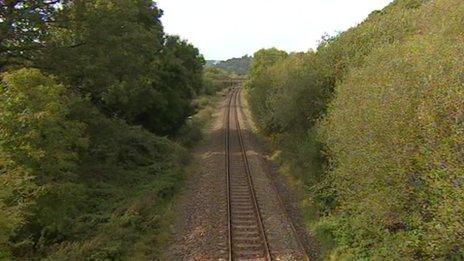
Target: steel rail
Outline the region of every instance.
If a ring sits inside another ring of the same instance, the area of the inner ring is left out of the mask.
[[[230,127],[230,115],[232,99],[233,93],[228,95],[229,97],[225,114],[224,138],[225,154],[225,165],[226,175],[227,197],[227,203],[228,235],[227,240],[228,250],[228,260],[231,261],[233,260],[232,237],[231,211],[231,203],[230,180],[230,145],[229,141]]]
[[[269,245],[265,231],[260,209],[257,199],[256,193],[252,177],[249,163],[244,142],[239,120],[237,106],[237,98],[240,91],[239,87],[234,91],[230,100],[234,99],[234,113],[236,124],[236,129],[243,161],[244,163],[244,167],[248,182],[248,184],[252,199],[252,203],[254,207],[255,216],[257,220],[258,225],[261,239],[264,250],[264,256],[265,260],[272,261],[271,254],[269,249]],[[229,194],[230,192],[230,171],[229,173]],[[231,227],[231,220],[229,220],[229,226]],[[231,245],[231,252],[234,250]],[[233,260],[234,257],[232,252],[231,254]],[[229,197],[229,206],[231,206],[230,201]],[[229,240],[232,241],[231,237]]]
[[[293,221],[290,217],[284,203],[282,198],[274,181],[269,175],[267,172],[266,174],[268,177],[277,196],[279,203],[280,206],[283,211],[285,216],[289,222],[293,233],[297,242],[303,254],[303,257],[305,261],[309,261],[310,259],[307,253],[302,240],[297,231]],[[241,101],[241,99],[238,100],[239,106],[238,106],[243,115],[243,109]],[[241,89],[237,92],[239,92],[239,98],[240,96]]]

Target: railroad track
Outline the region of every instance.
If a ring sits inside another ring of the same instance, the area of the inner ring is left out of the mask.
[[[234,88],[229,96],[225,116],[224,136],[225,150],[225,167],[227,178],[228,224],[228,260],[262,260],[271,261],[272,257],[270,249],[270,245],[267,238],[259,203],[258,202],[249,164],[239,119],[239,110],[238,106],[242,106],[239,98],[240,88]],[[285,213],[289,221],[298,244],[302,251],[302,260],[309,260],[301,241],[290,219],[287,215],[281,199],[277,192],[277,188],[273,187],[279,200],[279,206]]]
[[[234,89],[229,98],[225,124],[225,144],[228,205],[228,238],[229,260],[251,259],[256,260],[271,260],[271,256],[255,191],[241,131],[236,104],[239,89]]]

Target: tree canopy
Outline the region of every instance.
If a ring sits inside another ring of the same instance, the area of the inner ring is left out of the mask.
[[[210,64],[207,66],[218,68],[229,72],[230,73],[234,73],[238,75],[246,75],[248,72],[250,68],[252,60],[252,56],[245,55],[245,56],[238,58],[232,58],[224,61],[220,61],[216,63]]]
[[[0,0],[0,186],[0,259],[20,259],[41,258],[59,259],[121,259],[136,252],[143,259],[150,259],[157,255],[157,245],[150,244],[158,239],[162,218],[153,218],[162,215],[182,176],[185,151],[176,142],[158,135],[175,137],[195,108],[192,100],[204,92],[203,75],[204,60],[197,48],[176,36],[166,35],[160,20],[162,12],[152,0],[112,0],[34,1]]]

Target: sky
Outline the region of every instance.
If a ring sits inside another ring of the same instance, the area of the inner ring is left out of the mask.
[[[393,0],[236,0],[158,0],[158,5],[164,12],[162,20],[166,33],[177,35],[195,45],[208,60],[223,60],[248,54],[249,55],[262,48],[275,47],[289,52],[304,51],[317,47],[318,42],[324,34],[334,35],[356,25],[364,20],[372,11],[381,9],[389,4]]]

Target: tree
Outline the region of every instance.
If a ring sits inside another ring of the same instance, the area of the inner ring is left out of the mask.
[[[71,21],[66,28],[55,28],[49,35],[48,44],[64,48],[49,48],[43,51],[43,55],[34,61],[37,66],[58,76],[64,82],[84,97],[89,96],[93,104],[109,117],[118,117],[132,124],[141,125],[157,134],[172,134],[180,127],[191,112],[190,100],[202,89],[201,73],[204,61],[196,48],[177,37],[165,35],[160,20],[161,12],[153,2],[148,0],[131,1],[127,0],[113,0],[109,1],[76,1],[64,8],[62,15],[64,20]]]
[[[246,75],[248,72],[250,68],[252,60],[252,57],[246,55],[240,58],[235,58],[229,59],[225,61],[222,61],[210,67],[212,67],[219,68],[229,72],[234,73],[240,75]]]
[[[21,165],[34,172],[37,183],[42,184],[57,178],[62,178],[72,172],[77,158],[76,150],[86,144],[82,131],[86,127],[79,123],[69,119],[69,107],[72,101],[72,96],[66,91],[66,87],[57,83],[51,78],[44,75],[37,69],[23,69],[13,73],[5,73],[0,94],[0,123],[2,127],[0,131],[1,138],[0,145],[2,154],[14,162]]]
[[[284,51],[282,51],[275,48],[271,48],[269,49],[262,49],[256,52],[253,57],[253,61],[252,61],[249,75],[251,80],[252,79],[258,77],[263,73],[265,69],[282,60],[286,58],[289,55]]]
[[[0,12],[0,69],[8,63],[23,64],[30,60],[32,52],[45,47],[43,40],[44,40],[52,23],[58,23],[55,16],[58,10],[56,7],[58,3],[63,3],[66,1],[52,0],[5,0],[1,1]]]
[[[153,85],[153,88],[160,91],[162,95],[164,106],[155,105],[154,110],[150,110],[138,115],[136,122],[143,125],[148,129],[161,134],[172,134],[183,125],[185,119],[193,113],[193,108],[191,105],[191,100],[202,91],[203,84],[202,79],[202,73],[204,61],[198,50],[191,45],[175,36],[167,36],[164,48],[161,54],[161,60],[159,66],[156,71],[159,75],[160,80],[157,85]],[[158,113],[150,113],[150,111],[155,111]]]
[[[72,97],[65,86],[56,83],[54,79],[46,76],[36,69],[22,69],[16,72],[4,74],[0,89],[0,180],[2,187],[0,194],[0,208],[8,213],[8,217],[0,217],[0,228],[4,228],[0,234],[0,248],[7,248],[9,244],[2,242],[8,239],[12,232],[17,230],[19,225],[24,225],[26,219],[30,219],[43,214],[50,215],[46,208],[37,201],[42,197],[46,197],[55,187],[57,182],[70,181],[74,179],[78,158],[78,152],[87,146],[87,138],[84,134],[85,127],[83,123],[70,119],[70,108],[72,101]],[[43,231],[30,230],[24,237],[20,237],[16,243],[25,245],[29,245],[31,233],[36,239]],[[35,222],[47,222],[43,219]],[[36,204],[30,204],[33,200]],[[40,185],[40,195],[38,189]]]

